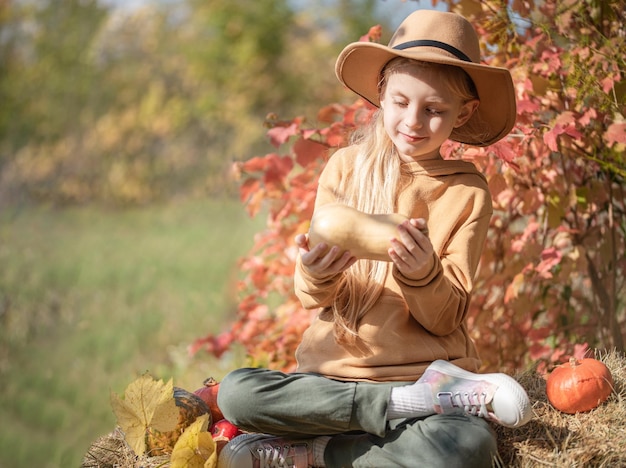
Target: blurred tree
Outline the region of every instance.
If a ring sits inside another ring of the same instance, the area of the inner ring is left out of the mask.
[[[378,21],[375,11],[376,3],[380,3],[379,0],[338,0],[338,15],[344,25],[344,29],[347,36],[339,38],[341,44],[357,39],[374,24]],[[394,30],[391,28],[385,28],[385,30]],[[385,2],[390,6],[389,2]]]
[[[4,105],[0,108],[0,198],[4,203],[21,199],[73,203],[97,200],[115,204],[142,203],[179,193],[214,193],[232,189],[225,172],[231,162],[268,149],[263,125],[267,112],[272,111],[276,118],[292,118],[294,114],[313,115],[318,102],[336,101],[343,91],[332,74],[339,36],[370,22],[375,2],[326,1],[324,10],[308,4],[296,6],[287,0],[231,1],[182,0],[165,4],[147,1],[137,8],[111,9],[95,0],[44,0],[37,2],[3,2],[0,11],[0,96]]]
[[[85,55],[87,48],[106,15],[106,10],[99,6],[97,1],[69,0],[18,2],[7,1],[0,4],[0,27],[2,31],[0,45],[0,96],[3,104],[0,108],[0,131],[4,143],[11,143],[9,148],[14,149],[28,142],[56,139],[75,127],[77,117],[91,109],[97,109],[100,98],[93,91],[98,80]]]
[[[293,86],[289,86],[290,74],[281,62],[293,14],[285,0],[261,0],[251,3],[244,0],[235,0],[230,2],[189,0],[191,10],[181,27],[185,27],[184,46],[181,51],[188,61],[197,90],[196,99],[191,103],[190,111],[199,117],[204,126],[208,143],[215,149],[215,143],[220,149],[220,153],[229,152],[227,158],[240,158],[262,139],[262,122],[268,109],[288,109],[294,94]]]

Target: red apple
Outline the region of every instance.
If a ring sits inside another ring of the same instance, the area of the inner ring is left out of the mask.
[[[225,445],[232,439],[238,435],[242,434],[238,427],[227,420],[223,419],[218,421],[211,426],[211,433],[217,447],[217,453],[219,454]]]
[[[224,440],[229,441],[238,435],[242,433],[239,428],[226,419],[223,419],[213,424],[211,428],[211,433],[215,441]]]

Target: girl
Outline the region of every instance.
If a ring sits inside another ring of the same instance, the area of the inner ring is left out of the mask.
[[[442,159],[439,148],[447,139],[482,146],[496,142],[510,131],[515,121],[514,91],[509,71],[480,64],[478,38],[470,23],[457,14],[422,9],[405,18],[387,46],[362,42],[350,44],[339,55],[335,72],[344,85],[380,108],[371,125],[357,135],[352,145],[335,153],[321,174],[315,209],[327,203],[343,203],[367,213],[401,213],[409,218],[398,227],[399,235],[389,240],[389,262],[358,259],[334,246],[320,244],[310,248],[305,234],[295,238],[300,251],[295,274],[295,290],[304,307],[322,309],[305,334],[297,351],[298,371],[292,375],[266,369],[238,369],[221,381],[219,404],[226,418],[250,433],[232,440],[220,454],[220,467],[292,466],[297,467],[462,467],[490,467],[497,450],[495,437],[487,421],[517,428],[530,419],[530,402],[520,384],[505,374],[477,374],[480,362],[465,323],[473,282],[493,208],[485,178],[468,162]]]

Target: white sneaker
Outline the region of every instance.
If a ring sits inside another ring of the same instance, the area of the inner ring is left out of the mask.
[[[530,401],[523,387],[513,378],[503,373],[477,374],[462,369],[447,361],[437,360],[428,367],[419,382],[431,384],[436,413],[445,413],[461,411],[493,421],[507,427],[518,427],[524,425],[531,419],[532,413]]]

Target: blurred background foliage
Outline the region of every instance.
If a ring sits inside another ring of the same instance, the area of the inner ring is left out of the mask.
[[[282,118],[311,114],[321,102],[336,102],[343,94],[333,74],[334,58],[342,43],[359,38],[373,24],[392,21],[396,15],[417,7],[419,3],[387,0],[343,0],[316,2],[277,0],[201,0],[118,2],[91,0],[7,0],[0,2],[0,200],[5,204],[46,201],[54,204],[101,203],[117,206],[143,204],[178,196],[223,194],[234,190],[226,174],[229,164],[267,149],[263,121],[270,110]]]
[[[274,150],[265,137],[267,113],[273,122],[303,116],[314,118],[321,104],[353,99],[334,78],[334,58],[345,42],[356,40],[378,22],[390,31],[407,12],[420,6],[417,1],[379,0],[0,0],[0,422],[0,467],[78,467],[91,443],[116,425],[109,403],[109,391],[120,393],[136,376],[147,372],[193,391],[209,374],[219,378],[238,360],[236,354],[219,362],[209,356],[189,356],[187,346],[201,333],[218,332],[236,311],[238,259],[246,253],[265,221],[249,218],[238,198],[238,185],[228,177],[232,163]]]

